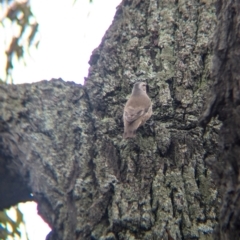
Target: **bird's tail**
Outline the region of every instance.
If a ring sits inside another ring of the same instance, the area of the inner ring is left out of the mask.
[[[134,138],[136,136],[135,131],[126,131],[125,133],[124,131],[123,138],[125,139],[130,138]]]

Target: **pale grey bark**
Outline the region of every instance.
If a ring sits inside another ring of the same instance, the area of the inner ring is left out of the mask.
[[[41,216],[49,223],[53,230],[47,239],[172,239],[212,239],[212,233],[217,221],[219,196],[206,161],[216,158],[216,153],[220,124],[213,120],[204,133],[202,128],[198,127],[198,120],[210,85],[211,51],[211,39],[215,25],[215,6],[207,1],[173,1],[167,0],[129,1],[125,0],[118,8],[114,21],[104,37],[101,44],[93,53],[90,60],[90,70],[84,86],[58,80],[13,86],[0,85],[0,120],[0,160],[6,168],[6,174],[16,177],[17,173],[22,187],[26,189],[25,199],[31,192],[38,203]],[[153,115],[149,124],[139,129],[136,139],[122,140],[123,126],[122,117],[123,107],[132,88],[133,83],[139,80],[148,82],[149,94],[153,102]],[[0,186],[0,195],[4,196],[3,185],[1,181]],[[8,205],[3,196],[1,207]],[[17,187],[13,185],[9,191],[15,191]],[[21,201],[20,196],[15,202]]]

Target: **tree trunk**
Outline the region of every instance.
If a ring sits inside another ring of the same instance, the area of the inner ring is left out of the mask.
[[[240,187],[239,183],[240,171],[240,89],[240,14],[240,2],[235,0],[225,1],[218,0],[217,5],[217,14],[218,22],[214,39],[213,78],[215,82],[212,91],[212,95],[202,116],[201,123],[205,126],[208,121],[217,114],[222,122],[222,126],[220,132],[220,153],[218,161],[213,161],[212,168],[218,183],[218,186],[222,193],[222,201],[219,220],[219,225],[216,232],[216,239],[222,239],[231,240],[240,239]]]
[[[215,158],[218,145],[218,134],[221,124],[213,120],[204,131],[197,125],[207,91],[212,83],[210,79],[211,59],[211,36],[215,27],[215,8],[211,1],[135,0],[125,0],[118,8],[114,21],[104,37],[101,44],[91,55],[89,75],[84,86],[60,80],[44,81],[32,84],[14,85],[0,85],[0,162],[1,166],[0,185],[0,208],[28,199],[37,201],[40,215],[53,227],[47,239],[99,239],[103,240],[126,239],[212,239],[212,232],[217,223],[217,216],[219,209],[219,195],[206,162]],[[153,103],[153,115],[150,122],[139,129],[135,139],[122,140],[123,124],[122,117],[123,107],[135,81],[146,81],[149,86],[149,95]]]

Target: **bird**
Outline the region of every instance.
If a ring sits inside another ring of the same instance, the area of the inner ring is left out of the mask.
[[[144,82],[138,82],[133,85],[132,93],[126,104],[124,108],[123,116],[124,126],[124,131],[123,138],[125,139],[130,138],[134,138],[136,135],[136,130],[141,126],[151,117],[152,113],[152,104],[151,100],[147,94],[147,84]]]

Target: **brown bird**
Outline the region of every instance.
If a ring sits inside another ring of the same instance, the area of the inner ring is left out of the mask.
[[[151,117],[152,113],[152,104],[150,99],[147,94],[146,89],[146,83],[142,82],[138,82],[136,83],[135,83],[133,88],[132,93],[124,108],[123,118],[124,122],[124,131],[123,138],[131,138],[135,137],[136,130],[141,126]]]

